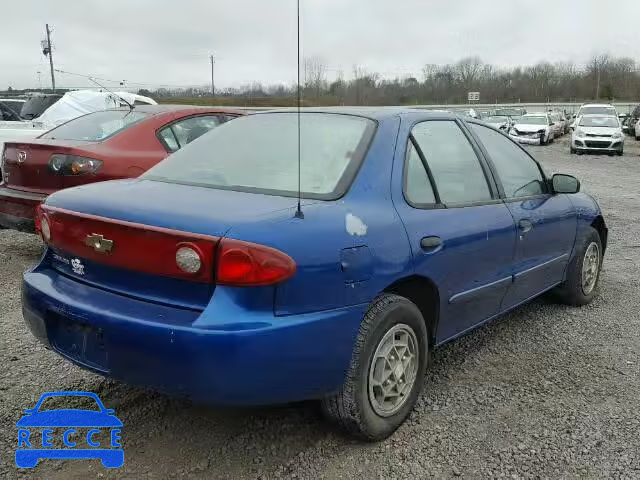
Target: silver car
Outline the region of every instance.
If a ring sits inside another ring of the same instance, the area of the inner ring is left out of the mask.
[[[575,128],[572,134],[570,152],[581,154],[587,152],[602,152],[604,153],[622,155],[624,148],[624,135],[622,131],[622,127],[617,116],[598,115],[582,115],[576,119]]]

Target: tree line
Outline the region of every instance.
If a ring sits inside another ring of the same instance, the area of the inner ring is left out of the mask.
[[[467,57],[450,64],[426,64],[419,75],[393,78],[386,78],[361,66],[354,66],[348,78],[341,71],[329,81],[327,64],[319,57],[305,58],[302,67],[302,92],[303,104],[352,105],[460,104],[467,102],[467,92],[480,91],[480,103],[577,102],[592,100],[640,101],[640,65],[633,58],[596,55],[585,65],[580,66],[570,62],[543,62],[528,66],[500,67],[484,62],[478,57]],[[216,93],[217,103],[255,104],[280,102],[287,105],[295,103],[296,85],[265,85],[255,82],[241,87],[225,89]],[[203,97],[203,103],[207,103],[207,87],[196,89],[178,89],[140,90],[141,94],[171,101],[171,97]]]

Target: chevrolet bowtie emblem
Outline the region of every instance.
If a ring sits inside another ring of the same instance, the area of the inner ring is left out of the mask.
[[[24,163],[27,157],[27,153],[24,151],[18,151],[17,154],[17,163],[20,164]]]
[[[88,247],[93,248],[96,252],[101,253],[110,253],[113,247],[114,242],[112,240],[106,239],[100,234],[92,233],[94,234],[87,235],[85,239],[85,243]]]

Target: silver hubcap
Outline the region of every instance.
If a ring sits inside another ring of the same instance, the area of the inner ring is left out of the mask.
[[[582,273],[582,289],[584,294],[587,295],[591,293],[595,287],[597,281],[600,263],[599,246],[593,241],[588,247],[583,260]]]
[[[385,417],[393,415],[403,406],[410,394],[414,385],[419,362],[419,346],[417,338],[412,328],[405,324],[397,324],[386,333],[380,342],[373,356],[369,370],[369,380],[368,384],[369,400],[374,411],[379,415]]]

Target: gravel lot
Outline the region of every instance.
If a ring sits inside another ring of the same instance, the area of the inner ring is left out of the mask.
[[[610,244],[600,285],[601,295],[591,305],[577,309],[556,305],[545,297],[437,351],[425,391],[409,420],[391,439],[379,444],[359,444],[343,436],[321,420],[314,403],[255,409],[210,409],[119,384],[82,371],[39,345],[27,331],[20,314],[20,281],[22,271],[34,263],[42,250],[37,237],[10,231],[0,231],[0,423],[0,476],[55,478],[173,478],[185,476],[200,478],[486,478],[640,478],[640,232],[640,143],[628,138],[625,157],[569,156],[568,136],[550,146],[530,148],[548,171],[576,174],[582,181],[583,188],[599,199],[610,229]],[[33,470],[18,471],[13,459],[16,442],[15,422],[46,390],[92,390],[122,419],[125,466],[117,471],[104,469],[98,461],[43,461]]]

